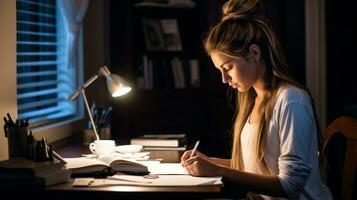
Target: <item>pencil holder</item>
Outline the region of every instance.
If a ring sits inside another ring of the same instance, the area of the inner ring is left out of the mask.
[[[7,135],[8,133],[8,146],[9,158],[20,157],[24,157],[28,156],[27,151],[27,141],[28,129],[24,127],[10,127],[8,130]]]
[[[99,133],[100,139],[105,140],[110,140],[111,138],[111,131],[110,127],[103,127],[99,129]]]
[[[94,141],[96,140],[95,134],[93,130],[94,129],[85,129],[83,133],[83,143],[84,145],[88,145]]]

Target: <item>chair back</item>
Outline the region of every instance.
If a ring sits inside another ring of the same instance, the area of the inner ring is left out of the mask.
[[[356,183],[357,151],[357,120],[353,118],[345,116],[342,116],[333,121],[328,127],[323,137],[323,152],[326,157],[327,165],[327,177],[326,184],[330,189],[335,199],[339,199],[348,200],[357,199],[356,188],[357,187]]]

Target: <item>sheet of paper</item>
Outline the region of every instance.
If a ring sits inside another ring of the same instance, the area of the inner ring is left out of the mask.
[[[195,177],[188,175],[160,175],[155,179],[147,179],[142,176],[122,175],[115,175],[106,179],[96,179],[92,182],[90,186],[94,187],[113,186],[126,185],[149,186],[189,186],[210,185],[222,185],[221,177]]]
[[[145,165],[147,166],[150,173],[151,174],[170,174],[174,175],[175,174],[177,175],[188,174],[185,170],[180,163],[154,163],[153,164],[149,164]]]
[[[76,187],[86,187],[90,186],[91,182],[92,184],[94,180],[94,178],[75,178],[73,183],[72,185]]]

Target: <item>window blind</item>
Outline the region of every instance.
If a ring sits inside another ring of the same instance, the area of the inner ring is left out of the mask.
[[[64,25],[63,20],[55,0],[17,0],[17,93],[18,115],[19,119],[28,119],[32,122],[45,122],[49,120],[54,120],[72,117],[76,115],[77,109],[75,103],[69,101],[67,98],[75,88],[76,78],[76,73],[75,69],[69,69],[66,65],[66,29]]]

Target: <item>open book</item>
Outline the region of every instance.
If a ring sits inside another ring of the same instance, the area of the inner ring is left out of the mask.
[[[82,157],[78,158],[65,158],[66,163],[66,168],[71,170],[72,176],[89,176],[112,175],[118,172],[122,172],[128,174],[148,174],[148,168],[144,165],[134,160],[122,159],[112,155],[104,156],[95,159],[91,158]]]

